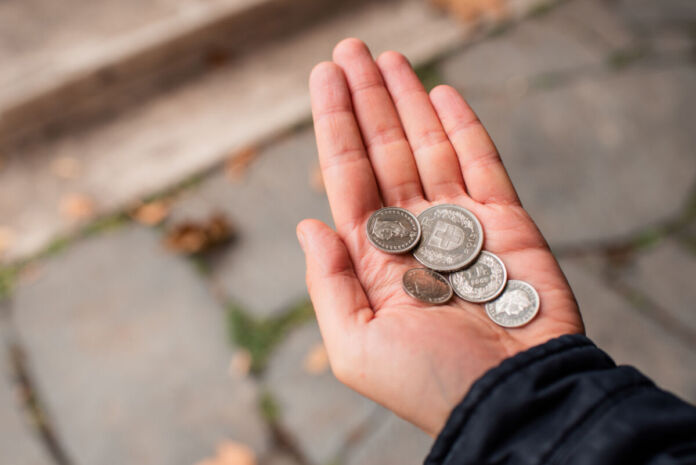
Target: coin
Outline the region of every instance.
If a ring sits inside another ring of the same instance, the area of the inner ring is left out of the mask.
[[[413,253],[414,257],[422,264],[427,267],[439,271],[454,271],[464,267],[476,259],[480,252],[483,244],[483,231],[481,225],[475,215],[463,207],[447,204],[432,206],[417,216],[422,230],[422,240]]]
[[[397,254],[407,252],[414,248],[417,244],[421,236],[421,227],[416,217],[411,213],[404,209],[396,207],[385,207],[374,212],[367,221],[366,227],[368,240],[377,248],[384,252]]]
[[[445,277],[436,272],[426,268],[415,268],[407,271],[403,276],[402,282],[405,292],[412,297],[421,301],[432,304],[441,304],[446,302],[452,297],[453,293],[451,286]]]
[[[490,301],[499,295],[505,287],[507,279],[507,274],[506,269],[501,259],[492,253],[482,250],[478,257],[473,264],[462,270],[453,273],[449,275],[449,279],[455,293],[461,298],[470,302],[479,303]]]
[[[498,325],[511,328],[522,326],[528,323],[535,317],[538,312],[540,304],[539,296],[536,290],[529,284],[523,281],[515,280],[509,280],[502,294],[496,299],[485,304],[485,310],[488,316]]]

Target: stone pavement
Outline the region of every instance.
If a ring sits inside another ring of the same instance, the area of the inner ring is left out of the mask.
[[[16,394],[16,374],[9,368],[6,339],[0,349],[0,410],[12,413],[0,417],[0,447],[16,464],[65,465],[124,463],[211,465],[221,444],[247,445],[262,465],[353,465],[421,463],[433,439],[338,383],[331,375],[315,322],[299,309],[305,298],[302,256],[295,242],[294,225],[305,216],[331,221],[325,196],[316,177],[315,149],[311,128],[303,126],[271,140],[248,154],[248,165],[218,167],[184,188],[161,192],[169,212],[163,227],[146,228],[124,215],[96,225],[82,235],[59,243],[21,269],[0,269],[0,294],[13,277],[10,292],[0,297],[9,306],[8,333],[15,335],[27,359],[22,365],[47,427],[67,455],[67,461],[56,462],[26,418],[27,405]],[[494,136],[522,199],[555,250],[579,301],[589,336],[621,363],[632,363],[669,389],[696,403],[696,327],[693,280],[696,269],[696,136],[691,126],[696,117],[696,66],[693,59],[696,12],[693,1],[577,0],[563,3],[473,45],[463,47],[431,63],[423,72],[430,83],[447,81],[462,89]],[[225,215],[237,232],[235,240],[198,257],[185,258],[163,248],[162,239],[177,223],[203,221],[217,211]]]

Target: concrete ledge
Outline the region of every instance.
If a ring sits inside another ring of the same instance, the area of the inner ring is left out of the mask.
[[[203,2],[191,0],[172,14],[149,23],[144,27],[125,31],[117,36],[76,44],[56,56],[36,57],[9,63],[16,68],[0,77],[4,81],[0,87],[0,150],[6,151],[28,140],[50,136],[110,115],[153,95],[173,88],[201,73],[264,45],[273,39],[304,27],[330,14],[363,2],[308,0],[218,0]]]

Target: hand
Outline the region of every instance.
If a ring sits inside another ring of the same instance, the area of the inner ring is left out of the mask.
[[[307,283],[334,374],[342,382],[435,436],[441,429],[452,410],[477,378],[506,358],[562,334],[584,332],[574,297],[543,237],[521,205],[492,141],[470,107],[452,87],[438,86],[428,95],[406,59],[396,52],[386,52],[375,62],[366,46],[357,39],[347,39],[336,45],[332,62],[319,63],[311,73],[310,84],[314,122],[321,168],[337,232],[317,220],[305,220],[298,225],[298,235],[307,259]],[[400,206],[417,215],[429,206],[442,203],[458,204],[470,210],[479,218],[484,230],[484,248],[498,255],[507,266],[509,278],[527,281],[537,289],[542,304],[538,316],[524,328],[502,329],[487,318],[482,305],[467,303],[455,297],[447,305],[431,306],[412,299],[401,289],[403,272],[419,265],[411,255],[390,255],[373,248],[366,238],[365,223],[372,213],[383,206]]]

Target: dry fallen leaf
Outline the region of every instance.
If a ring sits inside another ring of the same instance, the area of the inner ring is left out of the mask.
[[[168,215],[170,211],[170,207],[169,202],[162,200],[157,200],[142,205],[136,208],[131,214],[132,218],[139,223],[149,226],[155,226],[161,223]]]
[[[13,230],[7,227],[0,226],[0,255],[7,251],[12,246],[16,239],[16,235]]]
[[[250,447],[242,443],[231,441],[225,441],[218,446],[217,451],[217,463],[220,465],[256,465],[257,462],[255,453]]]
[[[227,177],[232,181],[237,181],[246,171],[251,163],[259,153],[255,147],[246,147],[235,152],[226,161],[224,170]]]
[[[249,351],[245,349],[241,349],[236,351],[232,358],[230,365],[230,371],[243,376],[248,374],[250,370],[252,361],[251,355]]]
[[[469,22],[478,18],[483,15],[491,16],[495,18],[502,18],[505,14],[505,9],[501,0],[430,0],[433,4],[448,11],[458,19],[464,22]]]
[[[329,359],[325,347],[322,343],[318,343],[310,349],[310,351],[306,354],[303,365],[305,372],[315,375],[321,374],[327,370],[329,366]]]
[[[89,218],[93,216],[95,211],[94,201],[89,196],[79,193],[70,193],[65,195],[60,199],[59,210],[63,216],[71,220],[81,220]]]
[[[221,214],[215,214],[207,220],[200,222],[187,221],[176,225],[167,232],[164,242],[169,249],[178,252],[188,254],[192,254],[206,251],[229,240],[233,237],[233,230],[229,222],[225,216]]]
[[[34,282],[39,279],[43,271],[43,269],[39,264],[35,263],[29,263],[20,271],[19,276],[23,284],[28,284]]]
[[[75,179],[79,177],[82,172],[82,164],[77,158],[68,156],[61,156],[53,159],[50,165],[51,172],[58,177],[64,179]]]
[[[310,187],[315,191],[321,193],[325,193],[325,185],[323,179],[322,173],[319,164],[315,164],[312,168],[310,175]]]

